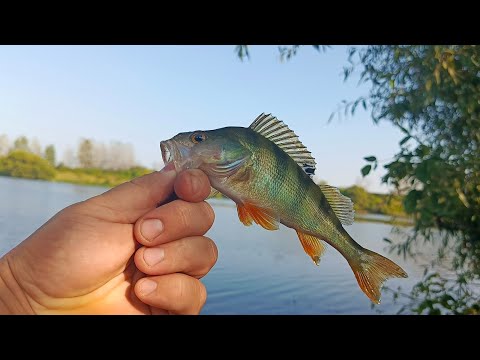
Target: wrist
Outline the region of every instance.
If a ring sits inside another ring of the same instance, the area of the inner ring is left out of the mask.
[[[1,258],[0,259],[0,314],[32,314],[34,313],[23,291],[17,282],[8,262],[8,254]]]

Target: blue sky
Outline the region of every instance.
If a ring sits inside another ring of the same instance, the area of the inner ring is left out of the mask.
[[[0,46],[0,134],[7,134],[11,140],[18,136],[37,137],[42,145],[54,143],[60,160],[66,147],[75,149],[81,136],[108,143],[113,140],[131,143],[134,147],[137,161],[146,166],[158,168],[162,165],[159,142],[180,132],[199,129],[212,129],[227,126],[248,126],[260,112],[272,113],[294,130],[316,159],[318,177],[335,186],[361,184],[371,191],[384,192],[387,187],[380,185],[381,169],[362,180],[360,170],[365,163],[363,156],[375,155],[381,160],[389,160],[394,154],[403,135],[388,123],[374,125],[368,113],[360,109],[354,117],[326,122],[342,99],[353,99],[369,90],[364,86],[358,86],[356,81],[343,82],[342,67],[346,64],[347,54],[345,46],[333,47],[325,53],[319,53],[310,47],[305,47],[289,62],[280,62],[277,46],[251,46],[251,60],[241,62],[234,53],[234,46]]]

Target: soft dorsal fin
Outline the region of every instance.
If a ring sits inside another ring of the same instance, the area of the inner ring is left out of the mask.
[[[270,114],[265,114],[263,113],[258,116],[250,126],[251,129],[267,138],[278,146],[284,151],[311,177],[314,175],[316,163],[310,152],[300,141],[298,137],[286,124]]]
[[[323,184],[319,184],[320,189],[325,196],[337,217],[343,225],[351,225],[354,221],[354,214],[353,203],[351,199],[341,194],[339,190],[335,187],[329,185]]]

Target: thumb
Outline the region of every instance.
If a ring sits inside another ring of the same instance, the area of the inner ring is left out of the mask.
[[[161,170],[134,179],[117,186],[102,194],[87,200],[87,202],[91,202],[106,208],[109,214],[109,220],[114,222],[133,223],[140,217],[150,210],[154,208],[160,203],[166,200],[173,192],[176,173],[174,166],[169,164]]]

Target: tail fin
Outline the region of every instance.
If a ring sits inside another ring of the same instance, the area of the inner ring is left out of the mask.
[[[404,270],[390,260],[374,252],[367,249],[362,249],[360,257],[350,263],[351,266],[359,285],[362,290],[371,300],[377,304],[379,304],[381,295],[380,290],[381,286],[386,279],[393,277],[400,277],[407,278],[408,276]]]

